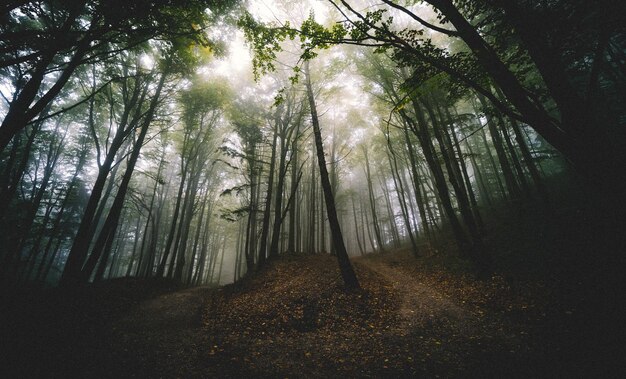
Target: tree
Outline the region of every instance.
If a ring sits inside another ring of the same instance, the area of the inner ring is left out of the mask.
[[[335,201],[328,174],[323,148],[323,144],[312,85],[309,70],[309,62],[306,60],[304,72],[306,77],[305,83],[311,115],[312,122],[321,183],[329,221],[333,245],[335,247],[341,273],[344,283],[349,290],[355,290],[360,287],[355,273],[349,260],[348,254],[346,250],[335,206]]]
[[[131,176],[150,125],[153,121],[156,111],[161,99],[161,93],[170,69],[166,67],[165,71],[159,76],[153,94],[151,92],[155,77],[154,73],[143,78],[139,75],[121,86],[122,98],[125,100],[121,118],[103,164],[99,167],[99,173],[87,207],[66,264],[62,279],[62,285],[74,284],[78,282],[87,282],[98,261],[105,250],[109,251],[113,240]],[[89,253],[89,248],[96,230],[96,226],[99,221],[96,211],[98,204],[103,204],[101,197],[105,182],[119,150],[127,139],[136,131],[137,135],[132,145],[131,151],[122,180],[110,211],[101,229],[91,253]],[[165,65],[170,66],[171,62]]]
[[[284,102],[277,107],[277,117],[276,122],[277,134],[280,139],[280,146],[274,144],[273,149],[279,148],[278,177],[276,188],[276,198],[274,212],[274,220],[269,252],[270,257],[275,257],[279,252],[279,241],[281,234],[281,227],[286,215],[286,211],[290,210],[289,206],[283,211],[283,198],[285,194],[285,187],[288,165],[290,163],[296,165],[297,163],[287,161],[288,148],[292,146],[292,141],[297,137],[297,133],[303,120],[304,112],[303,104],[292,96],[287,96]],[[287,201],[288,204],[293,203],[301,176],[301,172],[296,174],[292,175],[291,192]],[[298,170],[298,166],[293,169]],[[292,150],[292,154],[296,152]]]
[[[244,192],[247,196],[242,207],[234,211],[235,215],[247,214],[245,235],[245,239],[242,248],[246,263],[247,272],[253,272],[256,264],[257,248],[257,220],[260,207],[260,187],[262,170],[261,147],[263,136],[261,129],[264,112],[262,108],[257,102],[250,99],[241,99],[232,104],[229,115],[235,132],[239,139],[239,146],[225,146],[221,148],[224,153],[239,160],[244,165],[241,169],[247,183],[236,188],[238,194]]]
[[[147,1],[122,2],[110,0],[94,1],[81,0],[69,2],[43,1],[27,2],[9,7],[5,23],[0,30],[2,43],[0,47],[0,69],[18,72],[12,87],[9,107],[0,126],[0,153],[2,153],[14,136],[32,122],[59,94],[81,65],[113,55],[120,51],[126,50],[142,42],[157,38],[164,39],[185,36],[200,44],[209,45],[209,41],[201,31],[211,18],[205,9],[211,5],[214,16],[230,6],[230,2],[213,3],[201,0],[191,0],[172,4],[168,1]],[[50,23],[45,20],[56,20]]]
[[[176,199],[176,203],[166,244],[156,276],[164,276],[166,263],[169,259],[167,275],[181,281],[186,257],[187,239],[197,203],[197,193],[207,166],[211,168],[210,159],[217,147],[214,143],[214,131],[223,114],[223,106],[230,96],[229,88],[221,84],[215,83],[210,84],[202,83],[201,78],[195,78],[191,88],[180,95],[180,102],[182,106],[183,136],[178,147],[180,151],[180,182]]]
[[[261,34],[255,41],[273,41],[300,36],[305,58],[313,54],[314,49],[328,47],[333,44],[351,44],[375,47],[379,51],[393,50],[396,62],[403,66],[412,68],[416,74],[427,78],[442,72],[447,74],[461,87],[471,88],[486,98],[501,112],[534,128],[542,137],[556,148],[587,177],[615,183],[621,180],[623,173],[614,164],[623,160],[623,149],[614,145],[609,129],[595,130],[589,117],[577,117],[584,108],[571,88],[572,76],[550,74],[556,70],[567,71],[558,65],[566,52],[559,57],[550,52],[544,56],[540,52],[547,52],[545,41],[554,38],[568,41],[568,53],[575,57],[569,64],[586,67],[576,77],[590,76],[589,86],[593,87],[609,41],[617,35],[620,29],[614,15],[618,12],[614,5],[602,2],[592,5],[557,3],[529,4],[529,11],[522,11],[524,1],[470,1],[434,0],[425,2],[432,6],[438,20],[430,23],[413,11],[416,2],[408,1],[405,5],[389,0],[383,1],[384,5],[370,7],[361,12],[349,0],[328,1],[342,17],[342,22],[325,29],[311,17],[296,30],[287,24],[276,27],[262,25],[248,17],[241,24]],[[272,58],[279,45],[270,43],[255,43],[253,47],[257,56],[257,72],[270,68],[265,62]],[[583,25],[588,35],[581,36],[571,25],[580,25],[581,9],[591,15]],[[549,101],[536,89],[545,86],[547,93],[558,107],[559,115],[551,114]],[[407,26],[397,24],[393,16],[397,12],[413,21]],[[491,89],[490,83],[494,83],[507,99],[503,102]],[[435,41],[435,36],[443,36],[454,43],[442,46]],[[554,23],[548,18],[563,14],[566,21]],[[457,50],[452,50],[447,46],[455,46],[454,41],[463,42]],[[545,84],[538,79],[537,72],[545,78]],[[544,21],[535,28],[537,18]],[[610,22],[603,23],[603,16]]]

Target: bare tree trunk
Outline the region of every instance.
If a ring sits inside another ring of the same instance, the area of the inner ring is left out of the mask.
[[[510,197],[514,200],[520,199],[520,191],[508,161],[504,148],[502,138],[498,131],[492,117],[488,117],[487,122],[490,134],[492,138],[494,147],[499,161],[508,191]],[[485,100],[479,97],[481,104],[487,109]]]
[[[362,148],[365,160],[365,172],[368,189],[369,201],[372,218],[372,222],[375,234],[376,241],[378,246],[377,247],[381,252],[385,251],[384,243],[377,214],[376,207],[376,200],[372,184],[370,166],[369,158],[368,156],[367,149],[364,145],[363,150]]]
[[[273,191],[274,173],[275,169],[276,153],[277,148],[276,146],[278,135],[278,125],[275,125],[273,136],[273,141],[271,147],[272,151],[270,160],[269,175],[268,179],[263,218],[259,254],[259,259],[258,263],[260,267],[265,264],[267,256],[267,247],[271,209]]]
[[[413,253],[415,257],[419,257],[419,251],[415,237],[411,228],[411,218],[406,201],[406,193],[400,176],[397,158],[393,150],[389,136],[387,136],[388,146],[388,158],[390,162],[394,184],[404,220],[406,230],[411,243]]]
[[[346,288],[350,290],[356,290],[360,288],[358,280],[350,262],[344,243],[342,234],[335,206],[335,201],[327,171],[319,122],[315,101],[310,78],[309,67],[309,62],[305,61],[306,86],[312,120],[319,168],[322,187],[324,194],[327,212],[329,220],[332,239],[336,250],[340,271]]]
[[[413,186],[421,221],[425,232],[429,240],[432,238],[430,228],[428,224],[428,219],[426,214],[425,201],[424,195],[420,183],[420,179],[417,166],[417,161],[414,150],[413,143],[410,138],[408,131],[408,127],[403,119],[404,126],[403,129],[405,139],[408,152],[409,162],[411,167],[411,171],[413,179]]]
[[[379,174],[378,176],[385,201],[385,203],[389,220],[389,226],[391,235],[393,239],[393,243],[394,247],[399,248],[400,239],[394,210],[391,202],[390,191],[385,177],[379,167]]]
[[[361,255],[365,255],[365,253],[359,234],[359,229],[363,226],[357,221],[357,217],[356,206],[354,199],[354,193],[351,194],[351,198],[353,213],[353,217],[357,244]]]

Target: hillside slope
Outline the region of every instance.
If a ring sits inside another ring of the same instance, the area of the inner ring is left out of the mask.
[[[397,253],[355,259],[356,270],[364,290],[363,294],[349,294],[342,290],[335,260],[328,256],[310,256],[276,263],[261,274],[245,283],[218,291],[211,306],[206,308],[203,320],[216,373],[250,377],[428,377],[439,376],[452,377],[517,376],[524,377],[567,372],[572,367],[563,367],[559,363],[570,364],[562,359],[555,360],[555,343],[542,330],[548,316],[549,301],[543,284],[529,283],[514,289],[497,276],[487,283],[423,267],[407,254]]]
[[[217,289],[199,288],[181,290],[159,283],[156,290],[145,283],[130,281],[112,281],[68,301],[60,293],[56,301],[39,310],[32,303],[28,310],[30,317],[19,322],[3,323],[2,337],[11,351],[2,366],[10,374],[19,376],[144,377],[396,377],[535,377],[589,374],[616,375],[615,368],[592,356],[581,343],[576,310],[559,303],[553,284],[541,282],[511,282],[497,276],[485,282],[433,268],[400,252],[355,259],[355,267],[363,288],[360,293],[346,293],[342,288],[335,258],[328,256],[286,256],[241,283]]]

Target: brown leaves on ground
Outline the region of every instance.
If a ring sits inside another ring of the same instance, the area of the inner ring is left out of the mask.
[[[317,255],[300,257],[273,263],[258,275],[242,283],[218,291],[214,302],[207,310],[204,320],[211,347],[209,354],[224,357],[218,364],[226,372],[234,370],[245,375],[264,376],[326,376],[342,372],[359,375],[366,374],[369,367],[378,363],[383,368],[387,348],[379,337],[397,322],[397,310],[400,299],[394,294],[390,285],[369,270],[356,267],[363,289],[353,293],[344,291],[338,272],[336,258]]]
[[[213,372],[222,376],[305,377],[456,376],[511,375],[534,374],[537,367],[528,366],[528,358],[540,363],[535,353],[541,341],[528,338],[534,332],[529,329],[536,320],[537,313],[529,314],[525,310],[545,306],[545,302],[536,305],[535,292],[515,291],[499,277],[487,282],[480,282],[468,277],[458,277],[443,271],[426,270],[412,257],[398,253],[355,260],[355,268],[363,289],[362,293],[347,293],[342,288],[336,261],[333,257],[319,255],[294,258],[273,263],[262,272],[243,283],[218,290],[203,317]]]
[[[582,337],[597,334],[579,308],[562,301],[558,285],[537,280],[522,281],[495,276],[489,280],[479,281],[470,276],[436,268],[425,260],[398,252],[355,259],[353,263],[363,289],[358,292],[346,292],[343,288],[335,258],[326,255],[284,256],[241,282],[218,289],[200,288],[178,290],[169,283],[132,280],[111,281],[76,293],[46,293],[36,299],[23,298],[7,303],[14,312],[4,315],[1,337],[10,354],[4,354],[3,370],[18,375],[0,375],[4,377],[151,377],[173,378],[236,377],[539,377],[596,374],[598,367],[606,367],[604,377],[610,376],[610,365],[601,365],[600,353],[588,357]]]

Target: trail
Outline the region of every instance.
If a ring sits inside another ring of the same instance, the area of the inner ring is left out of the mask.
[[[409,255],[390,254],[385,256],[378,256],[355,260],[355,265],[370,270],[389,283],[392,287],[391,291],[401,299],[398,314],[399,320],[391,333],[399,337],[405,337],[409,346],[408,350],[418,350],[427,357],[425,361],[432,360],[448,365],[445,375],[478,377],[491,376],[510,376],[511,372],[526,372],[520,362],[519,354],[528,352],[528,342],[521,331],[524,327],[508,319],[501,314],[452,296],[443,291],[444,287],[449,290],[453,283],[445,283],[442,288],[439,283],[433,281],[433,277],[420,270],[415,270],[415,263]],[[485,362],[499,362],[495,366]]]
[[[450,328],[466,334],[477,327],[478,319],[470,310],[455,302],[431,287],[422,283],[419,278],[412,277],[402,269],[402,263],[398,261],[364,259],[355,261],[357,265],[361,265],[374,272],[390,283],[394,291],[401,297],[401,305],[399,310],[400,322],[395,326],[402,335],[408,335],[417,328],[423,328],[432,327],[434,323],[445,325]]]

